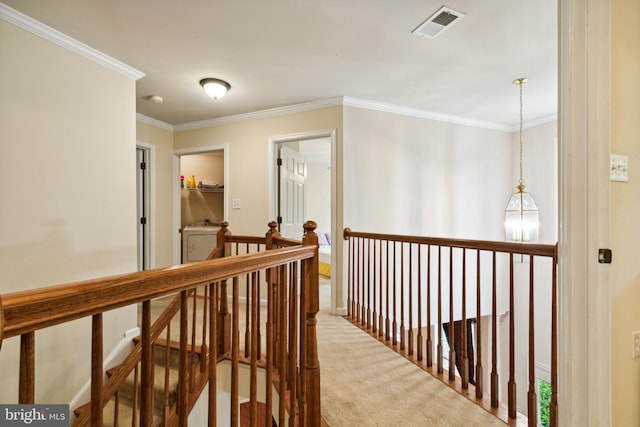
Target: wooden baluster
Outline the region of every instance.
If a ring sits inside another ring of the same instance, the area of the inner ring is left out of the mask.
[[[120,398],[120,394],[119,390],[115,393],[114,397],[115,399],[114,403],[113,422],[113,427],[119,427],[119,414]]]
[[[188,417],[188,388],[187,390],[189,372],[188,367],[188,299],[189,292],[185,290],[180,292],[180,315],[179,319],[180,323],[179,342],[180,349],[179,358],[178,381],[178,386],[176,407],[176,411],[179,425],[186,426]],[[152,421],[153,412],[149,412],[149,424],[142,424],[145,426],[150,426]],[[144,362],[143,365],[143,399],[145,390],[144,383]],[[153,410],[153,402],[150,398],[150,409]],[[153,393],[153,389],[150,389],[150,393]],[[153,380],[150,385],[153,386]]]
[[[373,263],[370,257],[369,261],[371,265],[372,276],[372,285],[371,289],[372,295],[372,300],[371,323],[371,327],[372,333],[377,333],[377,324],[376,301],[376,261],[377,257],[376,244],[376,240],[373,240],[372,244],[373,246]]]
[[[412,264],[413,266],[412,248],[413,244],[409,242],[409,260],[408,265],[409,269],[408,282],[408,292],[409,312],[407,340],[408,342],[408,353],[410,356],[414,354],[413,331],[413,285],[412,287],[413,279],[412,274],[413,270]]]
[[[448,374],[449,381],[455,381],[456,363],[457,352],[455,346],[455,333],[454,308],[453,303],[454,303],[453,280],[453,248],[449,246],[449,337],[448,341],[449,347],[449,370]]]
[[[266,335],[266,371],[265,394],[265,403],[266,407],[265,416],[265,426],[269,426],[272,422],[273,388],[273,372],[274,350],[275,337],[274,336],[274,319],[275,309],[274,298],[276,290],[275,282],[275,269],[269,269],[266,274],[267,284],[267,312]]]
[[[378,293],[379,297],[378,323],[378,336],[381,337],[384,335],[384,326],[383,303],[383,289],[382,266],[382,241],[378,239],[378,264],[379,270],[378,279],[379,289]]]
[[[352,308],[353,298],[352,294],[353,290],[353,265],[352,267],[353,259],[353,240],[347,234],[350,229],[346,228],[344,231],[344,235],[348,242],[347,255],[348,253],[347,272],[347,314],[349,318],[353,319],[353,306]]]
[[[103,318],[102,313],[92,315],[92,345],[91,368],[91,425],[95,427],[101,427],[103,424],[103,407],[102,402],[103,380]]]
[[[437,299],[438,311],[437,315],[438,325],[438,330],[437,337],[438,335],[437,354],[437,373],[442,375],[443,371],[443,355],[442,338],[443,340],[442,331],[442,250],[441,252],[442,247],[438,245],[438,286]]]
[[[18,400],[20,404],[33,404],[35,397],[35,332],[30,332],[25,334],[21,335],[20,348],[19,389],[18,393],[19,395]]]
[[[298,302],[296,289],[298,280],[297,267],[297,263],[290,263],[289,288],[289,351],[288,374],[289,382],[288,387],[290,400],[289,405],[290,411],[289,426],[294,427],[298,414],[298,409],[296,400],[297,394],[297,361],[298,355],[297,351],[298,343],[297,339],[298,333],[298,317],[297,306]]]
[[[210,321],[209,332],[208,374],[209,387],[208,388],[208,427],[216,427],[217,423],[217,361],[218,345],[217,340],[218,336],[217,331],[218,289],[217,283],[209,283],[209,294],[210,298],[209,307],[209,317]],[[169,338],[169,330],[167,335]]]
[[[529,280],[529,364],[529,376],[528,399],[528,410],[527,414],[529,427],[535,427],[537,424],[537,401],[536,388],[535,365],[535,327],[534,304],[534,256],[529,256],[530,263]]]
[[[189,392],[193,392],[195,389],[195,370],[196,344],[197,304],[197,287],[193,289],[192,294],[193,302],[192,306],[191,333],[191,340],[190,351],[188,360],[189,376]]]
[[[368,243],[368,239],[363,238],[361,241],[361,247],[360,251],[361,255],[360,260],[361,264],[360,266],[361,276],[360,280],[361,288],[360,303],[361,301],[361,325],[366,325],[365,314],[366,316],[365,297],[365,278],[364,261],[365,259],[364,244],[366,240]]]
[[[403,242],[400,242],[400,250],[401,254],[400,259],[400,350],[404,352],[406,343],[405,339],[406,332],[404,320],[405,322],[405,285],[404,264],[405,266],[404,248],[405,246]]]
[[[300,349],[299,354],[298,374],[299,386],[297,387],[298,393],[298,425],[303,427],[306,423],[307,417],[306,406],[307,408],[307,377],[306,373],[307,361],[308,331],[306,326],[307,316],[305,308],[307,305],[307,285],[305,281],[307,277],[306,269],[310,267],[301,262],[301,274],[299,278],[300,286],[300,291],[298,307],[299,307],[299,327],[300,341],[299,345]]]
[[[551,399],[549,409],[549,415],[550,427],[557,427],[558,423],[558,399],[557,392],[558,388],[557,369],[557,353],[558,349],[557,342],[557,245],[556,248],[556,253],[552,260],[552,282],[551,293],[552,297],[551,308]]]
[[[231,426],[237,426],[239,422],[239,385],[238,381],[239,371],[239,346],[240,348],[239,336],[239,277],[235,276],[232,283],[232,330],[233,328],[231,344],[232,363],[231,386]]]
[[[315,257],[303,261],[303,270],[304,276],[302,282],[305,289],[305,304],[304,308],[306,320],[302,327],[306,329],[305,338],[306,353],[304,359],[304,381],[306,410],[302,413],[301,424],[310,427],[320,427],[321,423],[320,378],[317,341],[317,315],[319,308],[318,257],[316,252]],[[305,233],[303,237],[303,244],[318,246],[318,238],[315,232],[317,225],[314,221],[307,221],[304,225]]]
[[[392,292],[393,296],[393,318],[392,329],[391,333],[393,346],[397,346],[398,342],[396,333],[397,327],[397,290],[396,286],[397,280],[396,267],[397,269],[396,258],[396,243],[394,240],[393,245],[393,278],[392,276],[393,284]]]
[[[496,258],[496,253],[494,250],[492,253],[492,318],[492,360],[491,383],[491,407],[496,408],[499,406],[498,399],[498,391],[499,377],[497,367],[497,337],[498,333],[497,326],[497,281]]]
[[[476,355],[475,380],[476,399],[481,399],[483,396],[483,379],[482,348],[482,325],[481,321],[482,317],[481,308],[481,255],[480,250],[477,250],[477,260],[476,269],[477,273],[476,294]]]
[[[257,385],[258,368],[257,364],[258,360],[258,340],[257,330],[259,326],[257,317],[258,307],[258,295],[257,290],[258,286],[257,279],[257,274],[255,271],[251,276],[251,354],[250,394],[250,427],[256,427],[258,418],[257,413]]]
[[[250,302],[251,288],[250,290],[251,283],[250,276],[251,276],[248,272],[245,276],[245,333],[244,340],[245,344],[244,355],[245,358],[249,358],[251,349],[251,341],[250,328],[251,322],[250,315],[252,310],[250,308],[251,300]],[[247,243],[245,249],[248,254],[250,252],[249,243]]]
[[[278,322],[280,339],[279,344],[279,358],[278,369],[277,369],[279,377],[278,387],[279,401],[279,419],[278,426],[285,426],[285,407],[286,377],[287,373],[286,366],[287,355],[286,352],[287,320],[286,315],[287,303],[286,305],[287,296],[286,266],[281,266],[280,282],[278,286],[279,300],[279,318]]]
[[[208,321],[208,312],[207,308],[211,301],[208,293],[209,287],[205,285],[204,288],[204,294],[202,316],[202,320],[201,351],[201,355],[200,372],[203,373],[206,371],[206,362],[207,346],[206,342]]]
[[[225,354],[230,352],[231,346],[231,317],[228,306],[228,300],[227,281],[225,280],[221,283],[220,296],[220,305],[218,315],[218,336],[217,341],[219,346],[218,351],[219,354]],[[228,239],[231,233],[228,229],[228,221],[224,221],[220,223],[221,228],[217,235],[217,247],[224,247],[223,257],[226,257],[232,255],[232,246]]]
[[[166,332],[165,359],[164,391],[163,392],[163,403],[162,424],[164,427],[167,423],[170,409],[169,405],[170,383],[170,371],[171,349],[170,342],[171,344],[171,321],[167,325]]]
[[[388,239],[385,243],[386,249],[385,269],[386,277],[385,284],[386,292],[385,305],[386,303],[385,316],[385,340],[387,343],[390,339],[390,310],[389,306],[390,302],[389,287],[389,270],[390,272],[389,263],[390,258],[389,243]]]
[[[426,367],[433,367],[433,345],[432,338],[431,315],[431,245],[427,245],[427,291],[426,324],[427,328],[426,351]]]
[[[260,294],[261,274],[260,270],[257,274],[257,289],[258,287],[257,297],[258,309],[256,313],[256,323],[258,326],[255,332],[257,336],[256,335],[257,343],[257,354],[258,360],[262,360],[262,344],[261,325]],[[260,247],[261,246],[257,245],[257,252],[260,252]]]
[[[229,311],[228,300],[228,291],[227,280],[223,280],[220,285],[220,294],[219,303],[220,305],[218,313],[218,336],[217,340],[218,344],[218,352],[221,354],[226,354],[230,352],[231,348],[231,315]]]
[[[153,388],[154,384],[153,355],[153,345],[150,334],[151,324],[151,301],[147,300],[142,303],[141,339],[142,345],[141,378],[141,400],[140,415],[141,419],[140,424],[143,427],[148,427],[152,425],[153,419]],[[186,345],[184,350],[186,355]]]
[[[509,418],[516,418],[516,393],[515,370],[515,314],[514,310],[515,306],[514,301],[514,260],[513,253],[510,253],[509,258],[510,267],[509,274],[509,369],[508,392],[508,414]]]
[[[132,421],[131,423],[132,427],[137,427],[138,418],[137,413],[138,415],[138,404],[139,398],[138,400],[139,390],[139,365],[141,364],[136,364],[134,370],[133,398],[132,401]]]
[[[418,327],[417,340],[417,359],[420,363],[423,359],[423,354],[422,321],[422,287],[421,248],[422,245],[418,244],[417,267],[418,267],[417,292]]]
[[[366,257],[367,261],[366,266],[366,320],[365,324],[368,331],[371,326],[371,290],[372,292],[371,283],[371,240],[366,238],[366,247],[367,245]]]
[[[462,308],[461,306],[462,313],[461,342],[461,371],[460,373],[462,385],[462,389],[468,389],[468,367],[467,344],[467,329],[466,306],[466,249],[462,248]]]
[[[361,311],[360,307],[361,277],[361,266],[360,257],[361,255],[360,246],[362,239],[358,237],[356,241],[355,266],[356,270],[356,277],[355,284],[356,288],[355,293],[355,318],[356,322],[360,322],[360,317]]]

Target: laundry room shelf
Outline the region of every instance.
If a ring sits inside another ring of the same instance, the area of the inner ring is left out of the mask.
[[[223,193],[224,191],[224,189],[201,189],[197,188],[195,189],[182,189],[182,191],[195,191],[203,193]]]

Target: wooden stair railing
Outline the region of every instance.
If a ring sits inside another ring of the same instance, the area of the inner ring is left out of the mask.
[[[103,426],[105,404],[116,399],[114,425],[118,425],[119,390],[128,376],[132,377],[133,388],[131,425],[154,426],[154,364],[163,359],[167,359],[162,397],[164,406],[159,424],[186,426],[190,409],[208,381],[208,424],[215,427],[218,418],[217,385],[218,363],[225,360],[231,363],[231,406],[227,409],[232,425],[238,425],[240,392],[239,373],[241,363],[250,367],[249,388],[250,426],[257,425],[258,393],[265,395],[264,425],[271,425],[274,416],[281,425],[320,426],[319,369],[316,338],[316,317],[319,303],[316,223],[309,221],[305,224],[302,242],[281,238],[273,222],[265,237],[233,236],[225,222],[219,234],[217,246],[206,261],[167,268],[122,275],[13,293],[0,296],[0,350],[3,340],[21,336],[18,403],[35,404],[35,331],[85,317],[92,317],[91,399],[86,413],[80,412],[77,425]],[[141,335],[133,351],[121,365],[109,371],[110,378],[103,383],[102,313],[133,304],[141,304]],[[168,366],[170,347],[179,347],[178,382],[174,407],[167,409]],[[152,307],[159,297],[177,295],[152,324]],[[172,340],[170,322],[177,315],[178,341]],[[260,393],[257,379],[259,370],[264,370],[267,379]],[[154,357],[154,347],[163,344],[166,357]],[[280,398],[280,406],[274,409],[272,383]],[[244,341],[240,338],[242,306],[244,309]],[[266,316],[260,319],[261,303],[266,299]]]
[[[355,232],[346,227],[342,236],[348,241],[347,256],[348,260],[347,319],[464,395],[511,425],[527,424],[537,426],[536,340],[546,339],[550,349],[549,362],[551,393],[549,408],[549,426],[557,427],[557,245],[481,241]],[[516,366],[525,367],[528,377],[526,416],[518,411],[517,401]],[[535,309],[536,289],[546,288],[551,296],[542,305],[550,322],[548,331],[536,327]],[[516,349],[516,311],[525,310],[527,351]],[[499,343],[507,342],[508,348],[498,348],[499,327],[497,318],[500,314],[508,316],[508,334]],[[501,393],[500,376],[508,371],[507,390]],[[499,350],[508,354],[508,360],[499,367],[498,358]],[[490,368],[484,365],[483,354],[490,356]],[[489,383],[485,383],[483,373],[490,371]],[[450,351],[444,353],[447,342]],[[516,295],[523,301],[518,305]],[[507,398],[503,404],[500,396]],[[449,360],[445,369],[445,357]]]

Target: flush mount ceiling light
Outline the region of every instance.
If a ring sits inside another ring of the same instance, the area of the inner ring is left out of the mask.
[[[230,84],[225,81],[219,79],[213,78],[206,78],[201,80],[200,79],[200,84],[203,88],[207,94],[209,96],[214,99],[219,99],[226,95],[226,94],[231,87]]]
[[[518,191],[512,195],[505,210],[505,222],[506,240],[516,242],[536,242],[538,237],[539,221],[538,217],[539,213],[537,206],[530,193],[524,191],[525,187],[523,177],[523,115],[522,86],[528,79],[524,78],[520,78],[513,81],[513,83],[519,86],[520,98],[519,155],[519,184],[517,187]]]

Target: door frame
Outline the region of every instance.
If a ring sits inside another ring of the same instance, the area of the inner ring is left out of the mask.
[[[559,425],[586,427],[612,425],[611,398],[611,298],[609,284],[609,265],[598,263],[598,248],[610,247],[609,181],[610,121],[611,102],[610,95],[610,0],[558,0],[559,60],[559,275],[558,298]]]
[[[342,235],[338,229],[337,192],[337,129],[332,129],[314,130],[289,134],[279,135],[272,136],[268,138],[268,154],[267,158],[268,164],[267,168],[268,172],[268,206],[269,218],[275,219],[277,215],[277,196],[278,192],[277,165],[278,152],[277,147],[280,144],[304,140],[324,138],[329,138],[331,142],[331,216],[331,266],[332,270],[331,275],[331,314],[343,314],[336,312],[337,302],[336,298],[337,296],[336,288],[337,284],[336,278],[342,276],[342,267],[337,265],[337,243]]]
[[[148,210],[147,217],[148,245],[147,259],[148,263],[147,269],[152,269],[156,267],[156,237],[157,233],[156,222],[156,178],[156,146],[146,142],[138,140],[136,143],[136,149],[142,149],[148,154],[147,167],[148,172],[147,193]],[[139,196],[136,193],[136,198]]]
[[[173,230],[175,230],[173,234],[173,261],[174,265],[180,264],[182,247],[181,236],[181,199],[180,176],[180,157],[184,155],[192,155],[223,151],[223,174],[224,178],[223,209],[223,214],[224,220],[228,220],[228,196],[230,193],[231,184],[229,178],[228,155],[228,144],[220,144],[218,145],[179,149],[175,149],[173,153]]]

